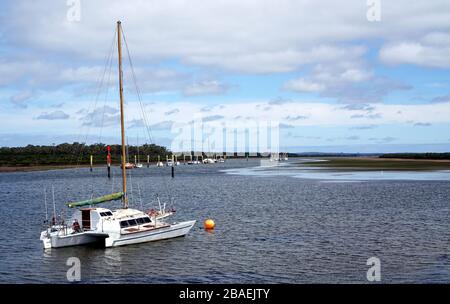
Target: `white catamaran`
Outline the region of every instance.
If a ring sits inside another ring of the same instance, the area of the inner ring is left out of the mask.
[[[73,246],[99,242],[104,243],[104,247],[112,247],[166,239],[185,236],[195,224],[195,220],[168,224],[165,219],[169,213],[163,212],[146,213],[139,210],[128,208],[127,184],[126,173],[127,166],[125,164],[126,160],[123,93],[121,36],[122,32],[121,22],[117,21],[119,82],[122,158],[122,192],[115,193],[92,199],[68,204],[69,208],[78,208],[73,217],[74,221],[70,227],[65,224],[57,224],[54,218],[47,229],[41,232],[40,238],[43,242],[44,248],[56,248]],[[94,205],[113,200],[122,200],[122,208],[114,210],[92,206]]]

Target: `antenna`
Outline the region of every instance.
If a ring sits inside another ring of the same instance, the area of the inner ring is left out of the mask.
[[[159,210],[162,211],[160,199],[158,194],[157,196],[157,199],[159,207]]]
[[[143,210],[142,198],[141,196],[140,185],[141,184],[137,183],[138,189],[139,198],[140,204],[140,208],[142,212]]]
[[[48,221],[48,211],[47,200],[46,193],[46,189],[44,186],[44,197],[45,213],[45,217],[47,223]]]
[[[55,198],[54,191],[54,187],[52,184],[52,191],[53,207],[53,217],[55,221],[55,225],[56,223],[56,211]]]

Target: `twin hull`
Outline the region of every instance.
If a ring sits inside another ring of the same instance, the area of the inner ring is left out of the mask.
[[[194,225],[196,221],[187,221],[155,229],[149,231],[145,231],[127,234],[112,234],[107,238],[105,240],[105,247],[113,247],[133,244],[161,240],[185,236],[190,230]]]
[[[54,248],[68,247],[89,244],[102,242],[109,235],[104,234],[85,232],[74,234],[62,235],[58,232],[53,232],[43,231],[40,238],[43,242],[45,249]]]
[[[160,228],[132,233],[123,234],[115,232],[108,233],[107,231],[99,232],[90,231],[72,234],[62,235],[58,232],[53,232],[43,231],[41,234],[41,239],[44,244],[44,248],[56,248],[76,246],[104,242],[105,247],[113,247],[161,240],[184,236],[189,232],[194,225],[196,221],[187,221],[161,227]]]

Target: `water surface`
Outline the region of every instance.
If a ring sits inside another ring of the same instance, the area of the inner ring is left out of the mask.
[[[120,170],[114,168],[114,178],[108,181],[105,168],[95,168],[92,173],[87,169],[70,169],[41,172],[9,173],[0,174],[0,219],[3,226],[0,230],[0,282],[31,283],[66,283],[67,259],[73,256],[80,258],[82,282],[148,283],[323,283],[366,282],[367,259],[373,256],[380,258],[382,265],[382,282],[449,282],[450,272],[449,239],[450,183],[448,179],[415,180],[398,178],[388,180],[368,178],[356,182],[349,177],[334,179],[306,178],[289,165],[255,169],[259,164],[258,160],[230,160],[223,164],[176,167],[176,179],[170,179],[170,168],[144,168],[131,171],[132,207],[154,208],[156,194],[160,194],[162,200],[168,202],[172,199],[177,211],[174,221],[195,219],[200,221],[186,238],[114,248],[76,247],[43,251],[39,236],[45,215],[44,200],[44,187],[51,210],[51,189],[53,184],[57,212],[65,211],[68,217],[70,210],[64,207],[65,202],[120,190],[119,176]],[[216,230],[209,234],[200,227],[205,218],[213,218],[216,223]],[[119,207],[118,203],[106,203],[105,207]]]

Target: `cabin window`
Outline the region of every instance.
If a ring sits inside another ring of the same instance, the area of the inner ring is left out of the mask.
[[[126,221],[121,221],[120,224],[121,228],[125,228],[129,226],[128,221],[124,220]]]
[[[111,211],[107,211],[106,213],[105,211],[106,216],[112,216],[113,215]]]
[[[136,222],[140,225],[144,224],[145,223],[144,218],[139,218],[135,220],[138,221]]]
[[[150,223],[151,222],[150,218],[146,217],[144,219],[143,217],[144,223]]]
[[[137,225],[137,223],[135,219],[131,219],[133,220],[128,220],[128,224],[129,226],[133,226]]]

